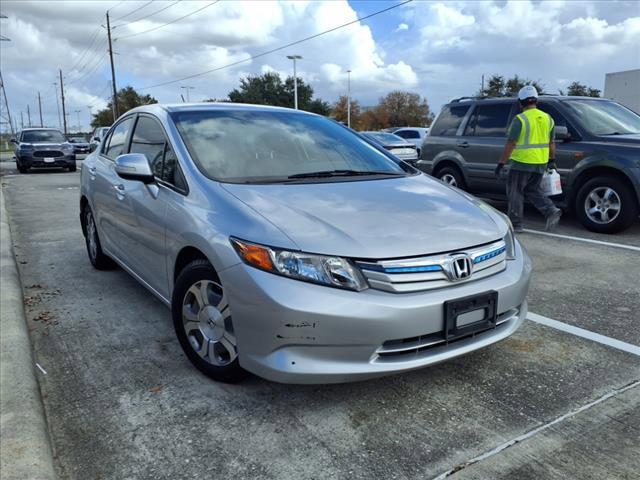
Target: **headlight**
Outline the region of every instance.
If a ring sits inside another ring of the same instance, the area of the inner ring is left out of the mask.
[[[19,147],[20,150],[23,151],[31,150],[34,148],[32,144],[20,144]]]
[[[63,152],[68,153],[73,153],[74,149],[75,148],[71,145],[63,145],[61,149]]]
[[[343,258],[311,254],[300,252],[277,249],[243,241],[232,237],[230,241],[242,260],[247,264],[260,269],[299,280],[334,287],[358,291],[364,290],[368,287],[360,272],[347,260]]]
[[[509,223],[509,228],[507,233],[504,238],[504,241],[506,245],[506,256],[507,260],[514,260],[516,257],[516,250],[515,239],[514,235],[513,228],[510,221],[507,216],[507,220]]]

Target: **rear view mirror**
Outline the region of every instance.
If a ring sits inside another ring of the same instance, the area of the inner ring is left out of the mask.
[[[96,136],[97,137],[93,137],[93,141],[99,142],[101,141],[100,137]]]
[[[556,125],[555,128],[555,139],[558,140],[562,140],[562,141],[570,139],[571,137],[566,126],[562,126]]]
[[[128,180],[139,181],[146,184],[153,183],[155,179],[150,167],[148,160],[144,154],[136,153],[131,153],[118,156],[115,161],[115,172],[122,178]]]
[[[14,144],[18,144],[19,143],[15,138],[11,138],[10,141],[10,142]]]

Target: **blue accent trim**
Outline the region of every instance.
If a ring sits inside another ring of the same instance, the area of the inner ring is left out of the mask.
[[[442,267],[439,265],[425,265],[427,266],[404,267],[397,267],[383,268],[383,273],[411,273],[426,272],[441,271]]]
[[[479,256],[474,259],[474,264],[480,263],[487,260],[495,257],[505,252],[506,250],[506,246],[504,246],[497,249]]]

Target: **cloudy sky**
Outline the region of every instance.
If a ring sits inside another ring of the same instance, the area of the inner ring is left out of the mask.
[[[13,116],[17,118],[30,107],[32,122],[37,123],[37,91],[41,93],[44,124],[58,126],[55,86],[59,69],[63,69],[69,125],[76,127],[79,110],[80,122],[87,129],[90,108],[104,108],[109,94],[110,74],[106,43],[105,14],[108,9],[113,29],[117,87],[129,85],[164,102],[179,102],[189,85],[191,101],[225,97],[243,76],[272,70],[289,75],[293,67],[285,55],[302,54],[297,73],[314,86],[317,96],[332,102],[347,90],[346,71],[351,70],[352,95],[363,105],[373,105],[378,98],[394,89],[410,90],[425,96],[434,110],[453,97],[474,94],[479,88],[482,74],[520,75],[540,81],[552,92],[577,80],[602,90],[605,73],[640,68],[640,1],[476,1],[470,2],[414,1],[347,27],[254,60],[250,57],[354,20],[396,4],[403,0],[255,1],[128,0],[94,1],[56,1],[2,0],[0,12],[9,18],[0,20],[0,34],[12,41],[0,43],[0,64]],[[235,63],[239,64],[187,80],[154,87],[193,74]]]

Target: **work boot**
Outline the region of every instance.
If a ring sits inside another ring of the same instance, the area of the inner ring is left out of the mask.
[[[546,231],[550,231],[554,229],[558,224],[562,215],[562,210],[560,209],[556,209],[553,213],[546,218],[546,222],[545,229]]]

